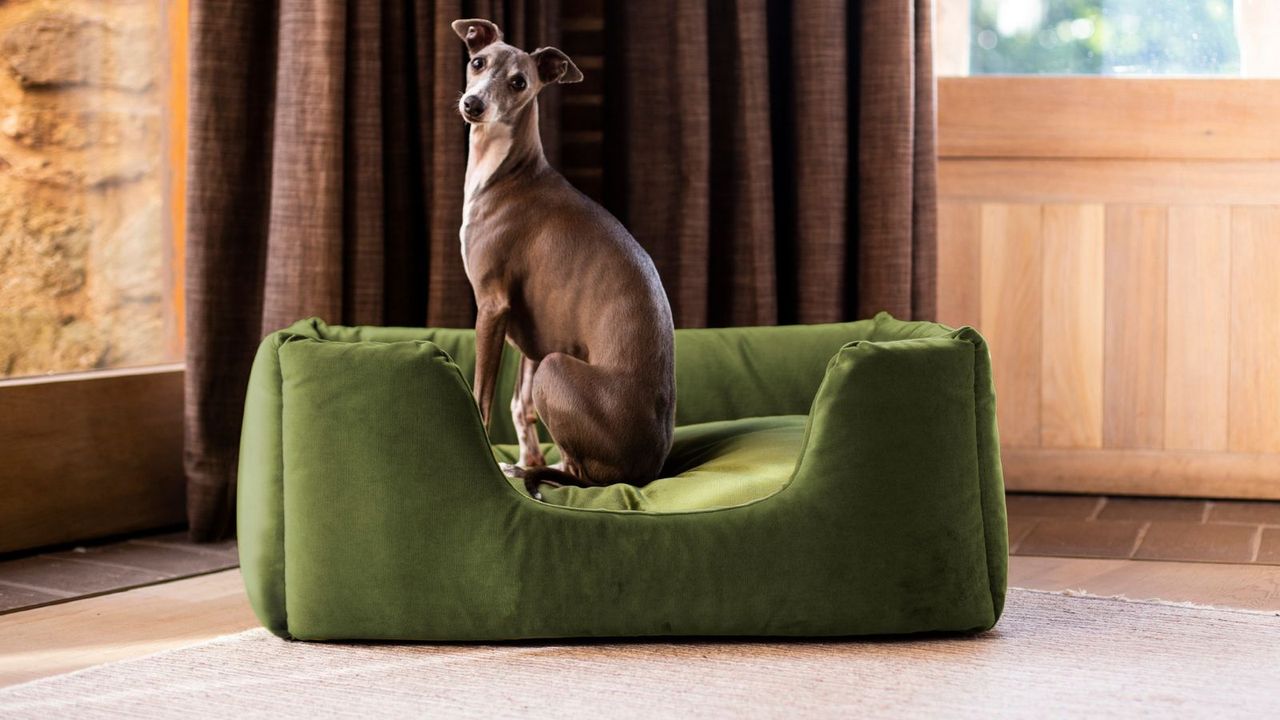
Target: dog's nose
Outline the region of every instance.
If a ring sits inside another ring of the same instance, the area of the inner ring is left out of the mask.
[[[463,100],[464,111],[471,117],[478,117],[484,112],[485,108],[484,102],[478,96],[466,96]]]

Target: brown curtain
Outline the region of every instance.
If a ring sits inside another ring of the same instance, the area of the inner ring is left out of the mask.
[[[660,0],[642,3],[611,3],[606,25],[606,202],[654,257],[681,326],[825,322],[862,317],[884,309],[901,318],[929,318],[934,314],[936,236],[934,83],[930,46],[930,0]]]
[[[448,24],[456,18],[482,16],[497,21],[513,44],[558,44],[559,0],[486,1],[408,0],[192,0],[191,7],[189,162],[186,317],[187,333],[185,461],[191,534],[199,541],[224,537],[233,532],[235,469],[245,386],[255,347],[264,335],[303,317],[317,315],[333,323],[464,326],[472,324],[471,291],[462,269],[458,241],[466,150],[465,126],[453,108],[463,84],[465,51]],[[542,129],[549,156],[557,152],[555,91],[541,97]]]

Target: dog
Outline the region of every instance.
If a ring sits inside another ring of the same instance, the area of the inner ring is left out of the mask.
[[[669,302],[652,259],[616,218],[569,183],[545,159],[539,131],[537,95],[548,84],[581,82],[582,73],[565,53],[549,46],[529,53],[504,42],[501,30],[487,19],[461,19],[451,25],[468,50],[467,85],[457,107],[470,129],[460,240],[464,267],[476,301],[476,363],[473,389],[486,432],[504,340],[524,354],[510,407],[519,443],[519,462],[502,468],[511,477],[522,478],[531,496],[540,499],[539,484],[593,486],[621,483],[644,485],[657,477],[671,448],[675,415],[674,328]],[[540,417],[560,451],[561,463],[548,467],[540,448],[536,422]]]

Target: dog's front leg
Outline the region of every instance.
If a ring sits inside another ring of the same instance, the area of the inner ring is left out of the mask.
[[[484,427],[488,431],[492,402],[495,391],[496,380],[506,335],[507,307],[505,303],[483,302],[478,304],[478,311],[476,325],[476,353],[475,376],[473,387]]]
[[[522,358],[512,399],[511,406],[512,417],[519,445],[519,455],[518,464],[522,469],[545,465],[546,461],[541,451],[536,424],[537,417],[533,399],[534,376],[539,363],[527,357]]]

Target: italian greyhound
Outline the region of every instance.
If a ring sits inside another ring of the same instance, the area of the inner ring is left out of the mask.
[[[583,75],[568,56],[551,46],[529,53],[505,43],[499,27],[484,19],[463,19],[451,24],[468,49],[467,87],[459,101],[459,112],[471,127],[460,240],[465,271],[472,286],[477,307],[474,393],[487,431],[504,340],[524,353],[510,407],[519,443],[518,463],[502,467],[508,476],[522,478],[529,493],[538,499],[538,484],[592,486],[622,483],[642,485],[656,478],[672,445],[675,403],[673,320],[669,304],[652,259],[615,217],[572,186],[545,158],[539,133],[537,95],[547,84],[581,82]],[[560,450],[561,463],[548,467],[540,448],[536,422],[540,417]]]

